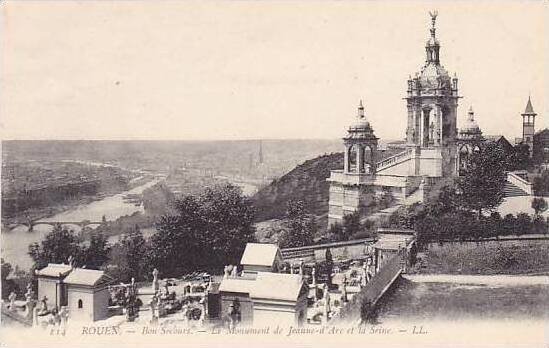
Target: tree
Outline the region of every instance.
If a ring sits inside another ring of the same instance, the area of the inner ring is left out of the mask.
[[[146,262],[147,260],[143,256],[147,254],[146,243],[142,233],[137,225],[136,225],[133,230],[126,234],[122,235],[120,241],[113,246],[110,253],[111,265],[114,266],[114,276],[121,281],[128,282],[133,278],[138,281],[145,280],[146,278],[146,272],[152,267],[147,267]]]
[[[203,193],[198,196],[188,196],[175,202],[174,213],[163,215],[157,224],[157,233],[151,237],[151,245],[147,253],[149,267],[156,267],[166,276],[179,276],[184,273],[199,268],[211,270],[218,270],[226,264],[237,264],[247,243],[255,240],[255,230],[253,226],[254,210],[249,199],[243,196],[239,188],[230,184],[205,189]]]
[[[361,227],[360,218],[358,212],[352,212],[354,213],[344,215],[342,227],[343,227],[343,234],[341,235],[341,239],[342,241],[346,241],[350,239],[350,237],[359,231]]]
[[[541,175],[541,176],[534,178],[533,182],[533,186],[534,194],[540,196],[544,196],[549,194],[549,170],[544,170]]]
[[[547,210],[548,206],[547,202],[544,198],[540,197],[534,197],[531,202],[531,206],[534,210],[536,215],[538,215],[546,210]]]
[[[529,146],[523,143],[518,145],[514,146],[513,152],[508,161],[507,170],[511,171],[518,170],[525,170],[531,166],[532,162],[530,157],[530,153]]]
[[[502,234],[505,235],[514,235],[516,230],[516,219],[514,215],[512,214],[506,214],[502,221]]]
[[[36,243],[29,244],[29,254],[34,262],[33,269],[40,269],[44,267],[49,263],[66,263],[68,259],[71,255],[77,263],[81,258],[82,254],[82,250],[79,239],[73,232],[68,230],[60,225],[56,225],[40,244]]]
[[[503,150],[497,143],[490,143],[480,152],[476,152],[467,158],[467,164],[462,177],[458,178],[458,188],[461,194],[461,200],[465,208],[478,212],[479,219],[482,215],[482,211],[486,209],[490,210],[495,208],[503,201],[506,178],[506,174],[505,170],[507,161]]]
[[[1,269],[0,273],[1,279],[1,294],[3,299],[7,298],[11,292],[15,290],[15,285],[13,281],[14,280],[7,279],[8,277],[11,273],[13,269],[10,263],[5,262],[3,258],[0,260],[1,262]]]
[[[319,227],[315,227],[316,223],[312,224],[311,221],[312,217],[306,214],[303,201],[298,201],[290,200],[287,205],[287,231],[282,234],[279,244],[282,247],[299,247],[313,244],[315,234],[318,228]]]
[[[325,254],[325,259],[327,278],[327,284],[329,288],[332,284],[333,261],[333,259],[332,254],[330,248],[327,248]]]
[[[535,215],[535,216],[532,222],[532,227],[533,233],[547,234],[549,226],[544,218],[540,215]]]
[[[527,234],[531,232],[532,228],[532,221],[531,216],[525,213],[518,213],[515,222],[515,234],[518,235]]]
[[[327,237],[328,237],[330,241],[337,241],[341,240],[341,236],[343,235],[343,228],[341,224],[342,223],[336,222],[329,226]]]
[[[81,251],[80,263],[83,267],[84,265],[89,269],[99,269],[106,264],[109,259],[110,246],[109,246],[107,238],[103,233],[93,232],[90,237],[90,242],[87,247],[83,247]]]

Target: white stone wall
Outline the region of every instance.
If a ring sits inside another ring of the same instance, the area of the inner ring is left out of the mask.
[[[48,309],[53,309],[56,305],[60,306],[61,297],[61,293],[62,288],[56,284],[57,280],[52,278],[38,277],[38,299],[40,302],[45,295],[47,297],[47,301]],[[37,305],[40,306],[40,304]]]
[[[98,290],[94,292],[92,288],[86,287],[81,287],[73,285],[68,285],[68,305],[70,320],[80,322],[91,322],[107,318],[108,314],[108,305],[109,293],[106,288]],[[78,301],[82,299],[82,308],[78,308]]]

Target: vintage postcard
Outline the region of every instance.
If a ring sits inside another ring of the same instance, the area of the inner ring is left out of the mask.
[[[279,347],[549,347],[549,3],[545,1],[230,1],[76,0],[19,1],[0,1],[1,277],[0,347]]]

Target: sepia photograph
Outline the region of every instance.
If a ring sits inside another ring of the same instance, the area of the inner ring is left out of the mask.
[[[32,1],[0,0],[1,292],[0,347],[240,347],[247,345],[278,347],[329,347],[341,344],[378,347],[549,347],[549,2],[540,0],[476,1],[304,1],[62,0]]]

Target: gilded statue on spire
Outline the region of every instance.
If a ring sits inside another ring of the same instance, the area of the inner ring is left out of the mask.
[[[429,13],[431,17],[432,22],[431,35],[434,39],[435,35],[435,27],[436,19],[438,15],[438,11],[436,10],[432,11],[429,11]]]
[[[438,15],[438,11],[436,10],[432,11],[429,11],[429,13],[432,19],[433,26],[434,26],[436,19]]]

